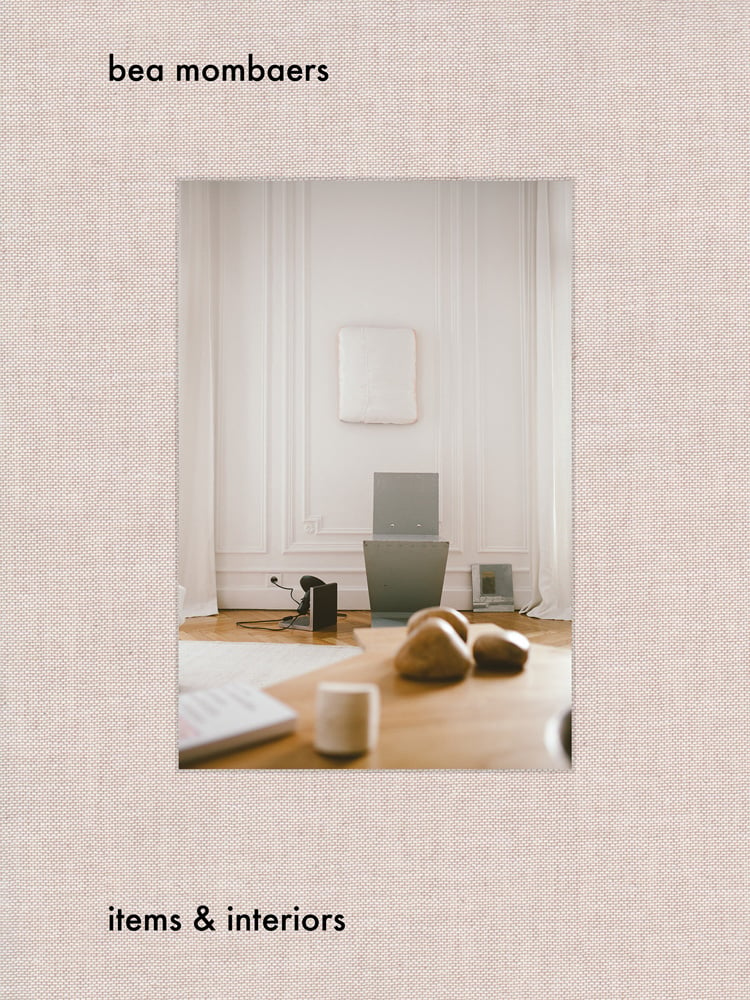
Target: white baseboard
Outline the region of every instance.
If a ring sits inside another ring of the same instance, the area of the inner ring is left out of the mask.
[[[293,609],[293,604],[289,595],[275,588],[241,587],[225,587],[218,590],[218,605],[221,610],[278,610],[289,611]],[[369,610],[370,606],[367,589],[340,587],[338,594],[338,607],[343,610]],[[444,590],[442,601],[443,605],[461,610],[472,610],[472,591],[466,587]],[[522,607],[530,600],[530,590],[526,588],[515,589],[515,598],[516,608]],[[298,587],[294,594],[302,595]]]

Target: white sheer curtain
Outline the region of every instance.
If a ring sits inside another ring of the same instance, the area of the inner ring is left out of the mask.
[[[572,390],[572,183],[563,181],[537,181],[532,196],[535,200],[535,301],[530,373],[532,419],[530,444],[532,457],[531,600],[523,611],[531,617],[568,620],[572,618]]]
[[[211,185],[206,182],[184,182],[180,189],[179,302],[178,310],[179,404],[179,583],[186,588],[184,611],[185,617],[215,614],[217,609],[214,532],[214,393],[213,389],[212,244]]]

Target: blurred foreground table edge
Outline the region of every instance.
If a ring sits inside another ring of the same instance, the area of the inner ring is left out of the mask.
[[[459,683],[415,682],[397,676],[392,660],[405,635],[405,628],[361,629],[354,630],[362,651],[351,658],[266,688],[267,692],[293,708],[299,715],[298,728],[293,734],[252,747],[203,760],[184,769],[361,769],[562,770],[566,766],[549,753],[545,745],[545,728],[552,717],[571,706],[571,652],[566,649],[533,643],[525,671],[509,677],[475,673]],[[382,709],[378,746],[373,751],[355,758],[328,757],[317,752],[313,747],[316,691],[320,681],[364,682],[379,685]],[[469,642],[494,625],[470,625]]]

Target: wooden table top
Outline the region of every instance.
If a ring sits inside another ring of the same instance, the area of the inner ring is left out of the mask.
[[[569,650],[533,644],[524,672],[510,677],[475,674],[457,683],[416,682],[399,677],[393,668],[393,657],[406,634],[405,628],[355,629],[355,635],[363,651],[348,659],[266,688],[268,692],[300,713],[296,733],[252,747],[208,759],[192,766],[202,769],[246,768],[319,769],[475,769],[554,770],[560,766],[550,755],[544,745],[544,728],[550,718],[571,705],[571,656]],[[316,687],[321,681],[371,682],[379,685],[381,696],[381,726],[378,746],[372,752],[356,758],[339,758],[320,755],[313,746]],[[493,625],[470,625],[470,642]]]

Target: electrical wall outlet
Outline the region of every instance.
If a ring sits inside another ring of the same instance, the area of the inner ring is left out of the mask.
[[[274,573],[267,576],[267,586],[271,587],[282,584],[281,574]]]

